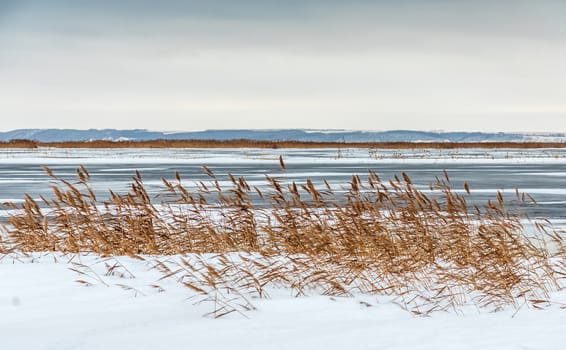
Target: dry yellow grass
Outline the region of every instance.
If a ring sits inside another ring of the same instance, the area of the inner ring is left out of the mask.
[[[190,191],[177,173],[174,180],[163,179],[163,190],[158,199],[149,197],[139,172],[133,179],[127,194],[110,193],[110,200],[99,201],[89,185],[89,173],[81,166],[74,183],[61,179],[49,169],[45,169],[54,182],[52,198],[45,198],[39,203],[27,195],[21,205],[6,203],[14,212],[4,226],[5,236],[0,245],[0,251],[34,252],[95,253],[105,256],[127,255],[137,257],[152,255],[161,257],[156,264],[165,278],[175,278],[193,291],[218,301],[218,294],[227,291],[246,300],[245,295],[266,296],[268,287],[278,286],[292,289],[296,295],[318,292],[328,295],[345,296],[360,293],[396,296],[398,304],[417,315],[443,310],[450,310],[469,303],[491,310],[526,304],[536,307],[547,305],[550,291],[561,289],[566,275],[566,249],[563,239],[544,222],[536,222],[537,232],[525,232],[521,216],[510,213],[501,193],[485,205],[477,206],[471,202],[469,185],[464,185],[465,195],[458,194],[452,188],[447,174],[431,183],[429,196],[417,189],[406,174],[385,181],[370,170],[366,179],[353,175],[345,195],[337,195],[328,183],[319,189],[309,179],[304,183],[284,183],[268,177],[269,191],[262,191],[249,185],[244,179],[229,175],[232,186],[223,189],[213,171],[203,167],[211,180],[199,184],[196,190]],[[226,303],[215,309],[214,315],[219,316],[237,309]],[[532,199],[517,191],[515,200],[524,204]],[[162,256],[184,255],[179,262]],[[280,158],[282,170],[286,166]]]

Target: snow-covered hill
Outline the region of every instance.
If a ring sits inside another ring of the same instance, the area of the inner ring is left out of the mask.
[[[7,141],[17,139],[26,139],[44,142],[67,141],[111,140],[140,140],[173,139],[224,140],[246,139],[253,140],[284,141],[345,142],[383,142],[406,141],[443,142],[447,141],[456,142],[483,142],[506,141],[533,141],[566,142],[566,133],[545,134],[527,133],[495,133],[473,132],[446,132],[402,130],[380,131],[319,130],[291,129],[257,130],[211,130],[188,132],[166,132],[150,131],[142,129],[127,130],[107,129],[90,129],[86,130],[68,129],[20,129],[6,132],[0,132],[0,141]]]

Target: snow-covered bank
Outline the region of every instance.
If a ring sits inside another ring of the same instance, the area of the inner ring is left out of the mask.
[[[399,164],[446,164],[450,163],[467,164],[538,164],[542,163],[559,164],[566,164],[566,149],[456,149],[452,150],[434,149],[395,150],[383,149],[265,149],[239,148],[229,149],[176,149],[172,148],[162,149],[139,148],[129,149],[75,149],[53,148],[39,148],[35,149],[0,149],[0,164],[118,164],[159,164],[163,163],[200,164],[253,164],[278,162],[279,156],[283,156],[287,164],[313,164],[331,161],[340,164],[378,164],[382,163]]]
[[[171,349],[203,348],[208,349],[411,349],[562,349],[566,340],[565,310],[556,305],[544,310],[534,310],[527,307],[495,313],[479,312],[473,308],[466,309],[463,315],[452,313],[436,313],[429,317],[415,317],[394,304],[378,297],[359,296],[350,298],[316,296],[295,298],[284,290],[272,291],[270,299],[252,300],[257,309],[246,313],[247,318],[234,312],[221,320],[203,317],[210,305],[203,303],[194,305],[197,299],[186,299],[192,294],[180,284],[168,279],[159,281],[160,274],[147,262],[124,258],[118,259],[136,278],[126,278],[130,275],[100,276],[109,287],[99,282],[87,287],[74,281],[89,279],[69,269],[78,267],[68,262],[69,257],[58,256],[55,263],[52,255],[46,255],[31,263],[27,257],[23,263],[5,257],[0,264],[0,314],[0,333],[3,348],[10,349]],[[87,267],[100,259],[93,256],[82,256],[80,261]],[[566,304],[566,293],[562,291],[551,296],[554,301]],[[164,291],[150,285],[159,285]]]

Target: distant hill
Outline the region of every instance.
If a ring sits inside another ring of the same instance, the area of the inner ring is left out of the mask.
[[[190,132],[159,132],[140,129],[131,130],[99,129],[80,130],[74,129],[19,129],[6,132],[0,132],[0,141],[8,141],[16,139],[24,139],[45,142],[110,140],[114,141],[127,140],[137,140],[141,141],[162,139],[175,140],[183,139],[202,140],[234,140],[243,139],[263,141],[301,141],[324,142],[444,142],[514,142],[530,141],[553,142],[566,142],[566,134],[562,133],[551,134],[521,133],[450,132],[435,132],[402,130],[380,131],[317,130],[293,129],[259,130],[210,130]]]

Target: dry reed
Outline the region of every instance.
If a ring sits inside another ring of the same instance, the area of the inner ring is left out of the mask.
[[[89,184],[90,175],[84,167],[79,167],[75,182],[62,179],[46,168],[53,181],[53,197],[39,202],[26,195],[22,204],[4,203],[13,211],[4,227],[4,237],[0,244],[0,252],[55,252],[74,253],[89,252],[107,256],[159,256],[155,264],[165,278],[173,278],[215,305],[212,315],[216,317],[252,309],[248,296],[267,297],[271,287],[290,288],[296,296],[314,292],[335,296],[348,296],[359,293],[391,296],[403,308],[417,315],[427,315],[435,311],[457,310],[462,306],[470,304],[493,311],[510,306],[519,307],[525,304],[538,309],[550,303],[549,293],[563,288],[566,275],[566,246],[561,236],[544,221],[536,222],[536,232],[526,232],[522,223],[525,218],[509,211],[501,193],[483,205],[473,204],[468,184],[464,185],[465,195],[455,192],[446,173],[430,185],[430,194],[426,195],[415,186],[406,174],[384,181],[371,169],[365,179],[353,175],[345,195],[339,195],[326,181],[321,189],[308,179],[305,183],[282,183],[279,179],[266,177],[270,190],[263,191],[248,184],[245,179],[229,175],[231,186],[222,189],[216,176],[208,167],[203,168],[210,178],[192,191],[185,186],[179,174],[172,180],[163,179],[163,190],[158,200],[147,193],[140,174],[134,176],[128,193],[118,194],[111,191],[109,200],[99,201]],[[526,205],[532,198],[517,191],[515,200]],[[180,259],[162,257],[180,254]],[[286,166],[280,158],[282,170]]]

